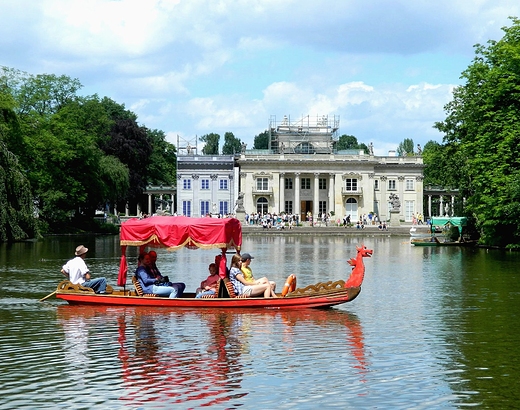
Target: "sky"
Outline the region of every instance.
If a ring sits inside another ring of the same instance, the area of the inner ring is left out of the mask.
[[[500,39],[503,34],[502,27],[512,25],[509,16],[520,17],[520,1],[514,0],[157,0],[0,0],[0,65],[35,74],[57,74],[79,79],[82,85],[81,94],[106,96],[136,113],[139,124],[166,132],[168,142],[194,145],[198,137],[213,132],[221,135],[220,146],[224,144],[224,134],[229,131],[252,148],[255,136],[267,129],[270,119],[281,120],[285,114],[295,121],[305,117],[337,116],[340,122],[338,134],[354,135],[360,143],[373,143],[375,155],[386,155],[407,137],[422,146],[431,140],[442,143],[442,135],[432,126],[445,118],[444,105],[451,100],[453,88],[464,83],[460,75],[473,61],[475,44]]]

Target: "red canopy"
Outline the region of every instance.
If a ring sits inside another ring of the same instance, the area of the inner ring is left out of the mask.
[[[147,245],[165,247],[171,250],[176,250],[183,247],[208,249],[217,248],[222,249],[225,259],[225,249],[234,248],[239,252],[242,241],[242,234],[240,220],[233,218],[195,218],[180,216],[155,216],[143,219],[134,218],[122,223],[120,233],[120,242],[122,249],[122,255],[117,284],[124,287],[126,283],[127,264],[125,256],[126,246],[143,246]]]
[[[185,246],[207,249],[216,248],[233,248],[240,250],[242,239],[241,225],[239,220],[234,218],[195,218],[180,216],[155,216],[139,220],[135,218],[122,223],[120,234],[120,244],[129,246],[158,245],[175,251]]]

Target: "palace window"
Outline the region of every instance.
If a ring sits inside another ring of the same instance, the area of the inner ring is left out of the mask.
[[[414,189],[414,180],[412,179],[407,179],[405,182],[405,189],[409,191],[413,191]]]
[[[225,215],[229,212],[228,209],[228,202],[226,201],[220,201],[219,204],[219,211],[221,215]]]
[[[182,201],[182,205],[183,215],[186,216],[190,217],[191,215],[191,201]]]
[[[268,200],[264,197],[260,197],[257,201],[257,213],[261,214],[266,214],[268,211]]]
[[[319,215],[321,215],[327,211],[327,202],[325,201],[319,201],[319,205],[318,209]]]
[[[293,212],[293,201],[285,201],[285,212],[288,214],[292,214]]]
[[[293,179],[291,178],[285,178],[285,189],[288,190],[292,190],[293,188]]]
[[[410,201],[406,200],[404,204],[405,212],[405,221],[412,221],[414,213],[415,213],[415,203],[414,201]]]
[[[184,179],[183,182],[183,189],[186,190],[191,190],[191,180],[189,179]]]
[[[319,178],[319,189],[322,190],[326,190],[327,188],[327,180],[324,178]]]
[[[374,180],[374,188],[375,190],[379,190],[379,180]]]
[[[307,189],[308,191],[311,187],[311,179],[309,178],[301,178],[300,183],[301,181],[301,187],[300,187],[302,190]]]
[[[228,190],[228,180],[226,179],[220,179],[219,182],[219,190]]]
[[[210,202],[208,201],[201,201],[200,204],[200,215],[201,217],[206,215],[210,213]]]
[[[348,177],[345,181],[345,185],[346,191],[350,191],[355,192],[358,190],[358,180],[356,179],[348,179]]]
[[[257,178],[256,181],[256,186],[258,191],[268,191],[269,187],[268,180],[268,178]]]
[[[202,179],[201,182],[201,190],[207,190],[211,189],[208,187],[210,187],[209,183],[209,179]]]
[[[396,180],[388,180],[388,190],[396,190]]]

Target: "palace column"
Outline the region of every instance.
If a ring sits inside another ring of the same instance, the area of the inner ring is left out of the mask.
[[[300,192],[300,174],[298,171],[295,175],[294,194],[295,200],[294,209],[294,213],[298,218],[298,219],[301,223],[301,213]]]
[[[320,174],[318,173],[314,173],[314,179],[313,190],[314,188],[313,195],[313,222],[314,224],[317,220],[319,212],[319,178]]]
[[[148,213],[151,214],[152,214],[152,195],[150,192],[148,195]]]
[[[455,198],[452,194],[451,199],[451,215],[453,218],[454,214],[454,206]]]
[[[335,190],[334,183],[335,176],[332,172],[330,175],[329,173],[329,189],[328,202],[329,200],[328,208],[329,212],[334,212],[335,218],[335,219],[339,218],[335,208],[335,203],[334,188]]]
[[[404,185],[405,177],[403,176],[398,176],[398,187],[399,199],[401,203],[401,207],[399,215],[402,219],[406,220],[406,213],[407,211],[404,199]],[[409,221],[411,220],[410,218]]]
[[[444,212],[443,201],[443,197],[444,196],[440,195],[440,200],[439,215],[438,215],[439,217],[444,215],[443,212]]]
[[[280,172],[279,177],[279,202],[278,213],[284,212],[285,210],[285,199],[284,195],[285,185],[285,174]]]
[[[431,218],[432,216],[432,195],[428,195],[428,217]]]

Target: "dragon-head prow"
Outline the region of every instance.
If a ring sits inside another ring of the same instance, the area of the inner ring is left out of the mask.
[[[363,244],[362,243],[361,247],[356,246],[357,251],[361,256],[362,257],[371,257],[373,252],[373,250],[369,249]]]

